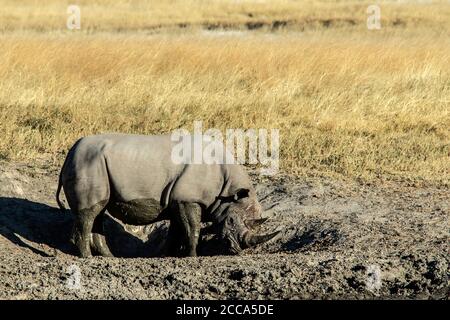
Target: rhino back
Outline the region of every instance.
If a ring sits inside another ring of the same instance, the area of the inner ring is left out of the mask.
[[[103,152],[106,162],[110,183],[119,199],[126,201],[151,198],[159,201],[163,195],[163,191],[171,185],[183,171],[184,165],[175,163],[171,161],[171,145],[170,136],[150,136],[128,135],[115,135],[108,138],[107,145]]]

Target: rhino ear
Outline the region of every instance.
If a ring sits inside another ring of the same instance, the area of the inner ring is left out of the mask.
[[[249,197],[249,194],[250,190],[245,188],[241,188],[237,190],[233,197],[234,201],[238,201],[240,199],[244,198]]]

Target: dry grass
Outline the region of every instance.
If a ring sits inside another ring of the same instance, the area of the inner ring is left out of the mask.
[[[382,11],[382,25],[387,26],[408,26],[408,28],[425,27],[440,31],[450,27],[449,15],[450,7],[448,0],[390,0],[385,1],[351,0],[177,0],[155,0],[151,1],[137,0],[21,0],[19,6],[16,0],[0,0],[0,30],[6,31],[27,30],[43,31],[66,30],[67,8],[69,4],[79,5],[82,13],[82,25],[84,32],[152,30],[156,28],[179,26],[190,27],[203,26],[214,28],[219,26],[230,27],[254,28],[261,24],[271,26],[275,20],[297,29],[344,26],[350,26],[365,29],[367,17],[366,9],[370,4],[380,4]]]
[[[155,7],[141,3],[127,11],[125,1],[117,2],[124,13],[117,18],[104,10],[104,5],[95,5],[95,1],[80,1],[103,12],[100,21],[82,22],[104,32],[52,32],[61,28],[55,21],[57,1],[49,1],[49,11],[33,2],[25,1],[28,5],[17,7],[9,6],[1,13],[12,18],[0,23],[4,32],[0,37],[0,157],[29,161],[43,155],[60,162],[68,147],[80,136],[107,131],[146,133],[168,132],[179,127],[191,128],[194,120],[203,120],[205,126],[222,128],[279,128],[281,132],[281,156],[283,170],[303,175],[330,174],[345,177],[380,178],[408,178],[414,180],[448,184],[450,180],[449,164],[450,128],[450,40],[442,26],[449,23],[450,13],[445,4],[435,4],[420,13],[414,5],[405,5],[407,15],[399,17],[392,11],[388,19],[420,19],[411,29],[404,25],[371,32],[360,26],[319,27],[303,33],[285,32],[253,32],[219,35],[198,30],[150,35],[132,31],[146,26],[137,7],[153,8],[156,24],[217,22],[242,23],[240,13],[251,9],[271,21],[280,18],[291,20],[293,1],[276,1],[279,6],[246,2],[234,7],[224,1],[214,1],[201,11],[191,15],[186,12],[194,2],[176,3],[177,9],[167,10],[168,0]],[[321,16],[331,20],[352,13],[342,9],[348,1],[318,3],[310,0],[301,15]],[[17,22],[16,16],[24,17],[30,8],[36,9],[31,21]],[[130,31],[125,33],[113,33],[116,28]],[[325,9],[319,13],[311,10],[315,6]],[[438,12],[435,22],[429,12]],[[338,8],[333,16],[332,7]],[[1,0],[2,4],[14,2]]]

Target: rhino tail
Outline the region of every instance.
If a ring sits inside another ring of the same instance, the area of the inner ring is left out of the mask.
[[[62,178],[63,172],[67,162],[73,151],[78,144],[81,140],[80,138],[69,151],[66,157],[60,172],[58,181],[58,185],[56,193],[56,200],[61,212],[64,212],[66,209],[65,205],[63,203],[60,198],[60,194],[62,187]]]
[[[62,169],[59,175],[59,178],[58,185],[56,193],[56,200],[59,207],[62,212],[63,212],[67,209],[66,208],[60,198],[60,194],[62,186]],[[63,167],[64,169],[64,166]]]

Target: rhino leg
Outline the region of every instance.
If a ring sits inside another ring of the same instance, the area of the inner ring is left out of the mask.
[[[76,217],[74,226],[73,231],[72,239],[74,243],[77,247],[79,252],[80,257],[85,258],[92,256],[90,245],[90,240],[91,232],[93,224],[93,220],[81,214],[77,214]]]
[[[94,220],[92,232],[92,237],[91,248],[99,254],[104,257],[114,257],[110,250],[107,244],[105,237],[104,227],[105,213],[104,209]]]
[[[196,256],[197,254],[196,250],[199,238],[200,229],[201,225],[201,208],[199,204],[193,203],[180,202],[176,204],[176,210],[173,211],[173,219],[171,219],[171,224],[175,222],[179,226],[180,230],[179,234],[175,236],[180,238],[182,242],[182,256]]]
[[[78,248],[80,256],[84,258],[92,256],[91,247],[91,241],[92,231],[96,217],[104,210],[106,203],[107,202],[103,201],[89,208],[75,211],[75,221],[72,238],[75,244]]]

